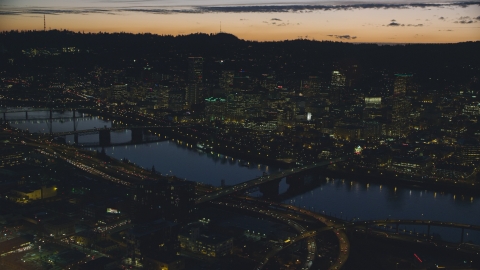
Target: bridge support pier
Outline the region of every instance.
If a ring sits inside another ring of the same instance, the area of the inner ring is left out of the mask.
[[[28,119],[28,111],[25,111],[25,117],[27,121]]]
[[[277,179],[279,180],[275,180],[259,185],[259,189],[262,193],[264,198],[273,198],[278,196],[279,194],[279,184],[281,180],[282,179]]]
[[[51,120],[53,117],[53,111],[51,108],[49,111],[49,119]]]
[[[78,145],[79,141],[79,137],[78,133],[75,133],[74,136],[74,144],[77,145]]]
[[[47,125],[49,129],[49,134],[52,134],[53,132],[53,124],[52,120],[53,121],[51,117],[49,117],[51,118],[47,120]]]
[[[110,130],[100,130],[99,133],[99,142],[101,146],[103,146],[110,145],[111,141],[111,139]]]
[[[131,141],[135,143],[136,142],[142,142],[143,140],[143,129],[139,128],[133,128],[135,129],[131,129],[132,133],[132,137]]]
[[[461,231],[461,239],[460,243],[464,243],[464,228],[462,228]]]
[[[3,112],[3,119],[6,123],[6,112]]]
[[[290,175],[286,177],[286,182],[289,186],[289,189],[297,190],[304,186],[304,175],[300,173],[301,174]]]

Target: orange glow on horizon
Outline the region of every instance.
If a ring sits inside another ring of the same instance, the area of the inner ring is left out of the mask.
[[[474,18],[480,14],[479,8],[463,9],[459,8],[454,10],[442,8],[430,9],[413,8],[402,10],[379,10],[375,9],[320,11],[305,13],[294,12],[290,13],[224,13],[192,14],[181,13],[177,14],[156,14],[136,12],[123,12],[112,15],[108,14],[71,14],[47,15],[47,29],[64,29],[76,32],[113,32],[150,33],[162,35],[178,35],[194,33],[218,33],[222,21],[222,31],[233,34],[242,39],[248,40],[267,41],[289,40],[301,38],[307,39],[352,42],[383,43],[448,43],[480,40],[480,21],[468,24],[455,23],[455,17],[467,16]],[[0,20],[0,31],[19,30],[43,30],[43,15],[1,15]],[[396,23],[400,26],[386,26],[392,22]],[[440,20],[441,16],[449,19]]]

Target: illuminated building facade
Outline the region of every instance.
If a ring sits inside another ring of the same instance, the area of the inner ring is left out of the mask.
[[[49,198],[57,195],[57,187],[55,186],[46,187],[48,186],[41,186],[43,187],[35,188],[22,187],[12,190],[8,196],[8,199],[15,202],[20,203],[27,203],[31,201]]]
[[[409,129],[409,116],[411,108],[411,102],[410,97],[407,96],[407,89],[411,81],[412,75],[396,74],[396,78],[395,78],[393,95],[391,98],[392,105],[391,116],[391,124],[388,136],[395,137],[404,137],[408,135]]]
[[[233,238],[215,234],[210,234],[200,233],[200,228],[191,228],[188,232],[180,233],[178,237],[180,243],[180,247],[195,253],[205,255],[211,257],[220,257],[232,254],[233,250]]]
[[[205,116],[207,121],[219,120],[223,120],[225,115],[226,103],[226,99],[222,98],[217,98],[211,97],[206,99],[205,100]]]
[[[343,95],[345,90],[346,76],[339,71],[333,71],[331,81],[330,96],[329,98],[332,103],[337,104],[339,103],[342,98]]]
[[[125,99],[127,94],[127,84],[121,84],[120,83],[112,85],[111,90],[111,99],[115,101],[120,101]]]
[[[187,84],[185,91],[185,106],[190,107],[195,104],[199,103],[202,98],[202,94],[201,92],[202,88],[203,74],[203,57],[188,57],[188,68],[187,73],[188,77]]]

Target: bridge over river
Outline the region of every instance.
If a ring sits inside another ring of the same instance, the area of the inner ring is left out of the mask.
[[[309,165],[304,166],[296,168],[289,169],[282,172],[270,175],[266,175],[232,186],[207,194],[196,199],[196,204],[200,204],[212,200],[238,192],[246,191],[260,185],[264,185],[272,183],[276,185],[278,191],[278,183],[282,178],[298,174],[321,167],[340,162],[343,162],[347,157],[339,157],[331,160],[323,161]]]

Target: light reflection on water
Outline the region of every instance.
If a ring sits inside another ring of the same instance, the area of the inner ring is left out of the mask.
[[[311,210],[349,220],[356,219],[364,220],[391,219],[417,219],[460,223],[480,225],[480,197],[468,196],[443,192],[437,192],[416,188],[397,187],[392,185],[358,182],[353,180],[345,181],[338,179],[331,179],[312,191],[289,199],[284,202]],[[430,233],[445,233],[444,239],[456,242],[460,241],[461,229],[437,227],[432,226]],[[464,241],[472,241],[480,244],[480,232],[465,230]],[[406,226],[407,230],[415,230],[420,233],[427,233],[427,226]],[[401,224],[401,228],[406,227]]]

